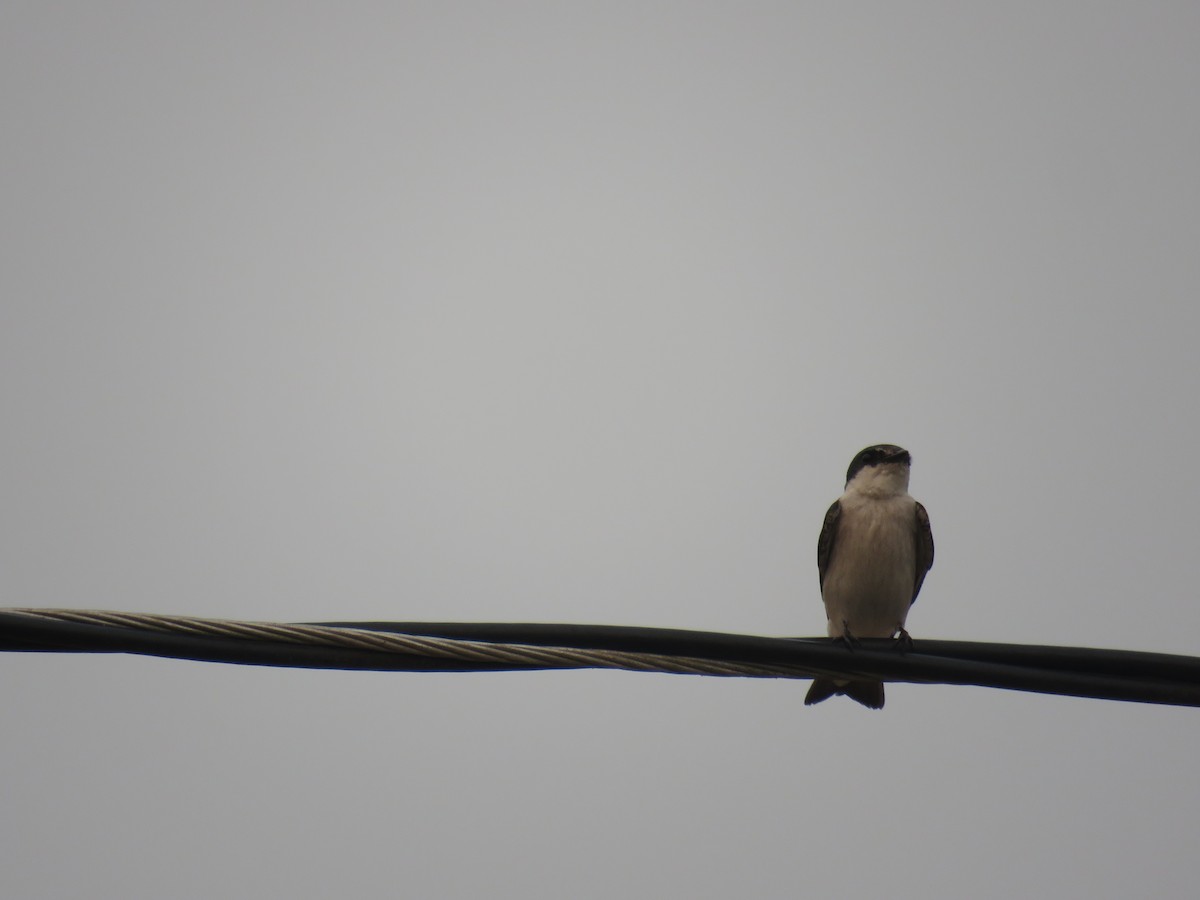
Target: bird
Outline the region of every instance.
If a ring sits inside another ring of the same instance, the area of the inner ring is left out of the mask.
[[[848,468],[844,494],[829,507],[819,536],[817,551],[820,590],[827,615],[827,635],[853,649],[858,638],[898,638],[901,650],[912,648],[912,639],[905,627],[907,616],[921,589],[934,558],[934,545],[929,517],[925,507],[908,493],[912,457],[908,451],[891,443],[868,446],[855,455]],[[872,709],[884,707],[884,687],[882,681],[816,677],[806,696],[804,705],[811,705],[836,695],[845,695]]]

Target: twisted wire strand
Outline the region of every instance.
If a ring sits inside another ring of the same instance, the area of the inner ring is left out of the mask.
[[[352,628],[230,620],[210,618],[106,611],[44,608],[10,608],[3,611],[47,620],[179,634],[270,640],[330,647],[341,647],[437,658],[549,668],[607,668],[640,672],[774,678],[810,678],[825,671],[807,667],[726,662],[690,657],[636,652],[472,641],[382,632]]]

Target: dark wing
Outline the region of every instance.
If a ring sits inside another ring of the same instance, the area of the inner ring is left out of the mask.
[[[819,538],[817,552],[820,585],[823,589],[823,582],[830,562],[838,528],[838,523],[841,512],[840,500],[833,503],[827,511]]]
[[[934,544],[929,517],[922,503],[916,502],[915,514],[916,522],[915,534],[916,556],[916,573],[912,601],[914,603],[920,591],[927,572],[931,568],[934,558]]]

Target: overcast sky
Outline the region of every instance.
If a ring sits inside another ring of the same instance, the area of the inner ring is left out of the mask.
[[[1200,7],[1187,3],[4,3],[0,8],[0,606],[88,607],[279,621],[350,619],[576,622],[790,635],[824,633],[815,562],[816,534],[854,453],[871,442],[898,442],[914,454],[912,492],[930,510],[938,558],[907,624],[913,636],[1200,653],[1200,400]],[[119,656],[1,655],[0,883],[11,898],[412,897],[1192,897],[1200,874],[1200,711],[955,687],[892,685],[882,713],[839,699],[804,709],[806,683],[599,672],[432,675],[291,671]]]

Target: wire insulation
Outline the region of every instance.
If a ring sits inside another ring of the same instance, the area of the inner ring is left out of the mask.
[[[596,668],[731,677],[786,678],[874,678],[895,682],[958,684],[1125,701],[1200,707],[1200,659],[1146,652],[918,639],[914,650],[901,655],[890,640],[864,640],[854,653],[823,638],[777,638],[683,630],[571,624],[362,622],[285,624],[88,610],[23,608],[0,610],[0,650],[35,652],[113,652],[251,665],[387,671],[487,671]]]

